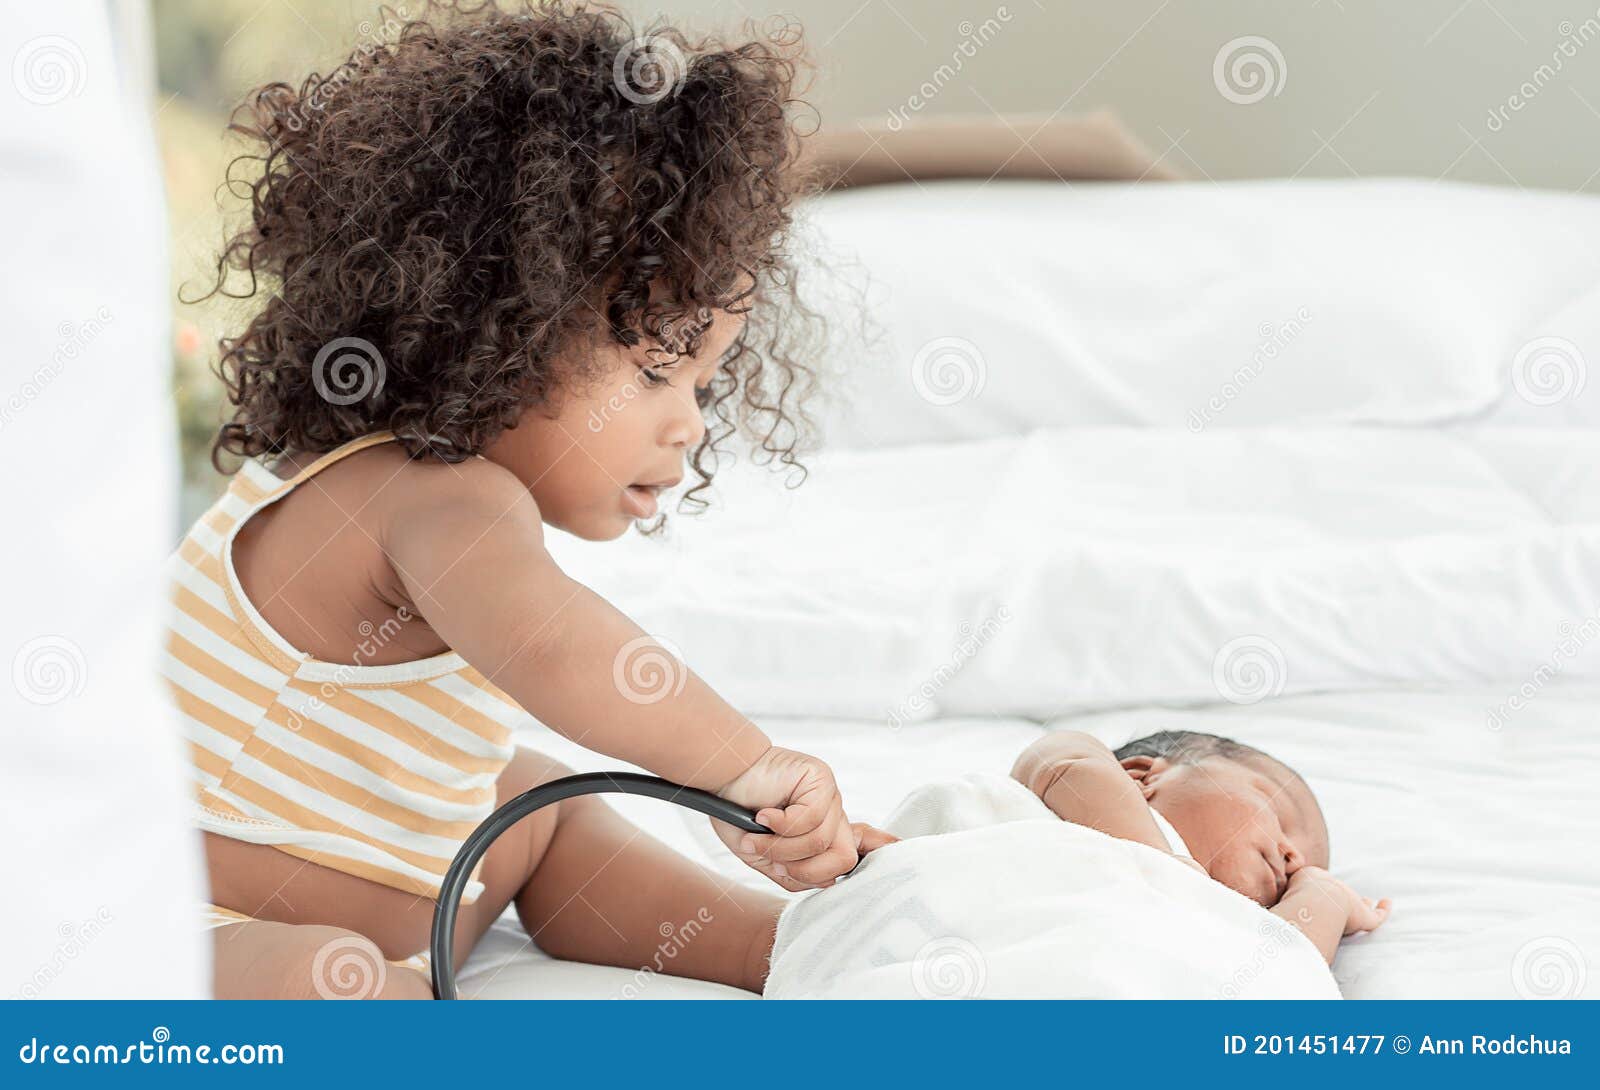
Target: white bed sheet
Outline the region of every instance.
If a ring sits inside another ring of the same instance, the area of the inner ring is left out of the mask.
[[[1600,953],[1600,774],[1599,685],[1554,683],[1495,731],[1486,724],[1482,708],[1505,701],[1504,686],[1352,692],[1279,698],[1246,707],[1226,704],[1187,709],[1139,708],[1055,720],[1048,726],[1086,729],[1113,745],[1161,728],[1218,732],[1265,749],[1297,768],[1317,791],[1332,831],[1332,871],[1364,893],[1394,898],[1394,915],[1378,932],[1345,941],[1333,970],[1347,998],[1600,996],[1589,970]],[[853,818],[880,822],[912,786],[972,771],[1006,771],[1015,755],[1048,727],[1020,719],[937,719],[892,729],[879,722],[809,719],[767,720],[763,725],[783,744],[820,754],[835,765]],[[550,960],[537,951],[508,917],[475,954],[462,976],[462,994],[481,998],[748,998],[733,989]],[[647,800],[622,799],[618,807],[653,835],[736,882],[763,883],[712,842],[703,818]],[[534,725],[518,739],[585,770],[615,766]]]
[[[1000,771],[1048,725],[1088,728],[1109,742],[1180,726],[1228,734],[1277,754],[1308,777],[1329,815],[1335,872],[1363,892],[1395,899],[1393,919],[1343,946],[1334,971],[1349,997],[1600,995],[1588,972],[1600,958],[1600,448],[1594,385],[1582,379],[1600,348],[1593,304],[1600,267],[1571,227],[1600,217],[1596,198],[1409,183],[1294,183],[1175,187],[1010,187],[992,201],[960,186],[854,192],[822,203],[813,224],[874,272],[873,317],[887,338],[856,346],[857,324],[837,314],[846,414],[825,419],[832,445],[797,492],[744,465],[719,474],[708,517],[676,522],[666,540],[595,547],[550,534],[557,561],[677,649],[712,685],[784,743],[830,761],[855,819],[882,820],[914,785],[975,771]],[[542,960],[505,920],[462,976],[464,995],[733,996],[732,991]],[[737,882],[762,883],[717,846],[702,819],[657,803],[625,799],[619,807],[650,832]],[[1237,640],[1280,656],[1266,699],[1238,706],[1218,670]],[[1575,358],[1555,360],[1560,397],[1519,396],[1544,364],[1527,350],[1553,340]],[[613,764],[534,726],[523,738],[584,770]],[[952,216],[985,224],[956,252],[935,225]],[[1269,340],[1271,362],[1239,392],[1228,384]],[[1229,402],[1198,428],[1191,412],[1220,392]],[[904,716],[905,699],[933,678],[935,692]],[[976,632],[982,651],[955,661],[953,650]]]

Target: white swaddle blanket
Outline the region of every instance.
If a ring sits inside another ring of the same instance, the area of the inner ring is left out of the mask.
[[[1314,945],[1293,925],[1163,852],[1060,820],[1022,784],[1001,776],[974,775],[914,790],[889,819],[885,827],[903,840],[870,854],[847,880],[792,903],[779,920],[766,998],[1341,998],[1333,977]],[[1188,855],[1171,824],[1157,819],[1175,850]]]

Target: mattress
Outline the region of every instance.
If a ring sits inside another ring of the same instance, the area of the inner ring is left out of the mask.
[[[854,819],[881,822],[910,788],[976,770],[1005,772],[1020,749],[1049,728],[1088,730],[1112,746],[1157,729],[1190,729],[1224,734],[1277,755],[1305,776],[1319,797],[1331,830],[1332,870],[1364,894],[1394,898],[1394,915],[1379,931],[1345,940],[1333,969],[1347,999],[1600,997],[1600,984],[1589,982],[1588,963],[1600,949],[1600,796],[1593,785],[1600,780],[1600,684],[1553,684],[1499,731],[1486,724],[1482,710],[1506,695],[1497,687],[1373,691],[1288,697],[1248,706],[1130,709],[1064,718],[1045,725],[1018,719],[936,719],[887,730],[881,723],[828,719],[772,719],[762,724],[783,745],[825,755],[834,765]],[[462,995],[479,998],[752,998],[718,985],[552,960],[539,952],[509,915],[474,953],[460,978]],[[734,882],[764,883],[714,844],[702,817],[650,800],[622,799],[614,803],[642,829]],[[518,741],[556,755],[580,771],[617,767],[532,724]]]

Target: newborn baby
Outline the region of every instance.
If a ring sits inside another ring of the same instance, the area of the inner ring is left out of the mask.
[[[1056,732],[1031,745],[1016,762],[1011,774],[1062,819],[1171,853],[1300,928],[1331,964],[1341,937],[1378,927],[1389,916],[1390,901],[1364,898],[1329,873],[1329,834],[1319,806],[1307,783],[1288,766],[1259,750],[1224,737],[1196,732],[1175,731],[1155,733],[1112,750],[1089,734]]]
[[[1389,902],[1365,899],[1328,873],[1328,832],[1316,800],[1302,778],[1278,760],[1230,739],[1192,732],[1161,732],[1112,750],[1088,734],[1057,731],[1027,748],[1009,777],[977,773],[915,789],[880,830],[857,827],[863,860],[846,880],[788,905],[778,921],[766,993],[769,997],[900,998],[957,996],[1015,998],[1339,998],[1329,967],[1342,936],[1377,927],[1389,915]]]

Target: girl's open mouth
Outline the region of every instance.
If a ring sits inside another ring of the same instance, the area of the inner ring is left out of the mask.
[[[654,517],[658,510],[658,488],[653,486],[631,485],[624,489],[624,507],[635,518],[646,519]]]

